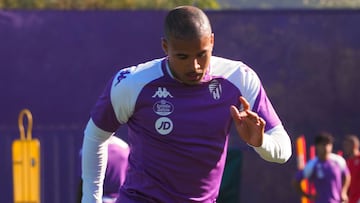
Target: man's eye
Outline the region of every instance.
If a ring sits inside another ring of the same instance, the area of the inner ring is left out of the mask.
[[[205,52],[198,54],[198,57],[205,57],[206,56],[206,52]]]
[[[177,58],[182,60],[187,59],[187,56],[185,55],[177,55]]]

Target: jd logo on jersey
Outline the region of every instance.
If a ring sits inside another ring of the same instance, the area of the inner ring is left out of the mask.
[[[159,134],[164,135],[166,135],[170,133],[173,129],[173,124],[171,120],[169,118],[165,117],[160,117],[160,118],[156,120],[155,124],[155,128]]]

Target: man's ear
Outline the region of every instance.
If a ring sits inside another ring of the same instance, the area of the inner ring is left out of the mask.
[[[211,41],[213,48],[214,46],[214,33],[212,33],[211,36]]]
[[[166,55],[168,54],[168,44],[167,40],[163,37],[161,39],[161,44],[162,48]]]

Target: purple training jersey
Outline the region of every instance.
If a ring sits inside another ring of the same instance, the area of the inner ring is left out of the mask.
[[[136,66],[120,70],[109,83],[91,113],[91,118],[98,128],[108,132],[115,132],[123,123],[128,125],[128,140],[130,147],[129,164],[125,182],[121,188],[121,194],[118,202],[124,203],[135,202],[150,202],[175,203],[198,202],[207,203],[216,201],[225,164],[228,136],[231,124],[230,105],[240,106],[239,97],[244,96],[250,104],[252,110],[257,113],[266,121],[266,131],[270,130],[281,123],[266,95],[259,79],[254,71],[241,62],[212,56],[209,68],[201,84],[195,85],[186,85],[173,78],[169,69],[166,58],[158,59]]]
[[[342,177],[350,173],[349,172],[345,160],[340,156],[336,154],[331,154],[329,158],[325,161],[321,161],[316,157],[308,162],[305,167],[304,170],[300,171],[296,174],[296,179],[299,181],[305,178],[309,180],[312,184],[313,183],[316,190],[316,196],[315,203],[337,203],[341,202]]]

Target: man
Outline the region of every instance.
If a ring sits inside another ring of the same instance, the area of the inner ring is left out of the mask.
[[[349,194],[349,203],[360,203],[360,164],[359,139],[356,134],[355,136],[354,134],[349,134],[351,135],[346,135],[344,140],[343,143],[343,154],[346,160],[348,168],[349,168],[351,176],[351,181],[348,194]]]
[[[339,155],[332,153],[333,145],[333,138],[331,134],[326,132],[322,132],[315,136],[315,143],[316,157],[312,159],[307,163],[302,171],[298,171],[294,180],[293,179],[293,184],[295,188],[299,194],[315,201],[315,203],[334,203],[347,202],[348,200],[347,193],[350,182],[350,175],[344,159]],[[316,194],[305,193],[300,184],[303,179],[307,179],[315,186]]]
[[[225,163],[230,127],[234,123],[240,137],[258,153],[264,160],[280,163],[286,162],[291,155],[291,141],[268,98],[256,73],[242,62],[212,56],[214,38],[208,18],[200,9],[190,6],[181,6],[170,11],[166,17],[164,25],[165,35],[162,41],[162,48],[167,56],[121,70],[111,79],[92,111],[90,119],[85,130],[83,147],[84,151],[82,163],[83,167],[83,203],[99,202],[102,195],[102,182],[107,158],[106,141],[111,134],[126,123],[128,127],[128,140],[130,147],[129,164],[125,181],[120,190],[119,202],[124,203],[159,202],[163,203],[174,202],[200,202],[204,203],[216,202]]]

